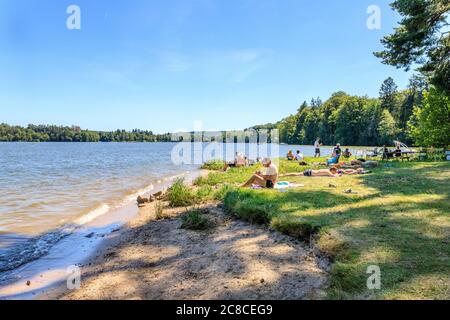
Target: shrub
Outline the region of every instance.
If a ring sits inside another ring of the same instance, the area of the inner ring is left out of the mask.
[[[202,216],[201,212],[198,210],[194,210],[189,212],[182,216],[182,225],[181,227],[185,229],[198,230],[204,230],[208,229],[211,225],[209,221],[209,220]]]
[[[159,200],[158,199],[155,203],[155,214],[156,220],[160,220],[164,218],[164,209],[161,201]]]
[[[192,190],[185,184],[183,179],[177,179],[169,189],[167,196],[169,203],[170,207],[186,207],[192,205],[196,203],[196,196]]]

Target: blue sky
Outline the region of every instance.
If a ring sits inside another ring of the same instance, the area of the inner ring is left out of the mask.
[[[384,0],[347,0],[343,1],[321,0],[130,0],[126,1],[84,0],[0,0],[0,121],[18,125],[37,124],[78,125],[84,128],[102,130],[142,128],[160,132],[192,129],[194,120],[202,121],[204,129],[241,129],[257,124],[276,121],[296,111],[301,102],[319,96],[325,101],[334,91],[343,90],[351,94],[377,96],[381,82],[391,75],[400,87],[405,87],[410,74],[382,64],[371,52],[381,49],[380,39],[391,32],[399,19]],[[81,10],[81,30],[66,29],[67,6],[77,4]],[[366,26],[368,6],[373,4],[381,7],[381,30],[369,30]]]

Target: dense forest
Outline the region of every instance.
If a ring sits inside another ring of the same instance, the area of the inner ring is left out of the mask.
[[[0,141],[7,142],[21,141],[22,142],[155,142],[160,141],[162,142],[171,141],[171,134],[154,134],[150,131],[146,131],[135,129],[130,132],[125,130],[107,131],[101,131],[83,130],[77,126],[73,126],[69,127],[65,126],[45,125],[28,125],[27,127],[13,126],[5,124],[0,124]]]
[[[333,94],[325,103],[320,98],[312,99],[311,103],[303,102],[295,114],[289,116],[274,124],[259,125],[252,129],[279,129],[281,142],[291,144],[313,144],[318,136],[325,145],[332,145],[339,142],[344,145],[379,146],[386,144],[391,146],[394,140],[399,140],[408,144],[444,146],[450,145],[449,136],[449,126],[450,122],[448,110],[449,106],[448,97],[429,87],[425,78],[415,74],[410,80],[408,88],[404,90],[398,90],[397,86],[392,78],[386,79],[381,85],[379,98],[370,98],[366,96],[353,96],[341,91]],[[441,108],[441,128],[435,128],[436,136],[430,142],[417,130],[419,113],[431,104],[433,109]]]

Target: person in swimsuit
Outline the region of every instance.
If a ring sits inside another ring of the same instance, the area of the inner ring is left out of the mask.
[[[288,158],[286,159],[290,161],[294,160],[295,157],[292,151],[293,150],[289,150],[289,153],[288,151],[286,158]]]
[[[328,169],[322,169],[318,170],[308,169],[306,170],[302,173],[291,173],[283,175],[284,176],[302,176],[302,175],[307,177],[320,176],[331,177],[335,177],[339,176],[343,173],[338,171],[340,170],[335,168],[332,168]]]
[[[292,173],[284,174],[283,177],[291,177],[300,176],[313,177],[317,176],[328,177],[339,177],[345,174],[348,175],[362,174],[369,173],[369,171],[366,171],[362,168],[354,170],[355,169],[349,169],[345,170],[339,169],[333,167],[329,169],[322,169],[318,170],[308,169],[306,170],[302,173]]]

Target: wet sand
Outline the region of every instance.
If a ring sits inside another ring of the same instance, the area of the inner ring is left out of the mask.
[[[81,289],[69,291],[64,286],[40,296],[39,299],[89,300],[96,299],[149,299],[153,300],[180,299],[318,299],[323,298],[328,278],[328,261],[316,255],[312,249],[303,243],[262,226],[252,225],[244,221],[235,219],[225,214],[218,203],[210,203],[202,206],[202,213],[213,223],[213,227],[205,231],[194,231],[181,228],[181,217],[187,209],[164,208],[165,219],[156,221],[153,203],[140,209],[139,215],[120,231],[111,234],[101,251],[94,257],[82,265]]]
[[[133,222],[140,220],[140,212],[134,201],[110,211],[75,229],[75,231],[55,244],[46,255],[12,270],[0,274],[0,280],[7,279],[0,282],[0,300],[7,299],[34,299],[42,297],[53,299],[66,289],[66,282],[69,275],[68,268],[85,265],[87,261],[93,261],[98,258],[105,248],[112,248],[116,245],[112,241],[120,240],[123,231],[129,229]],[[176,177],[173,177],[156,182],[153,192],[167,189]],[[183,175],[187,183],[191,183],[197,176],[206,174],[206,171],[194,171]]]

